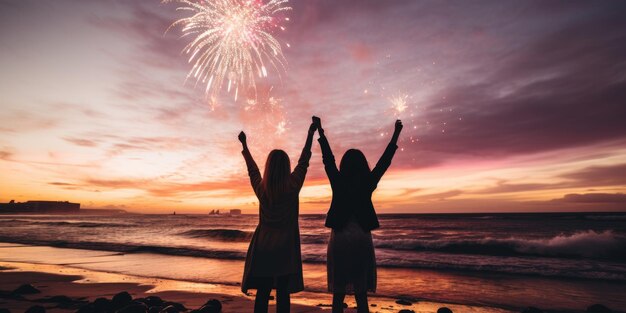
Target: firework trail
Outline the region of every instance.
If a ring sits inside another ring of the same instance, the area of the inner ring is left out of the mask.
[[[284,144],[284,136],[289,129],[289,122],[284,108],[282,99],[272,96],[272,87],[264,86],[260,83],[258,95],[256,99],[247,99],[244,106],[241,111],[241,118],[246,126],[246,130],[255,135],[251,136],[253,144],[265,151],[271,150],[273,146]]]
[[[279,73],[284,71],[286,63],[280,43],[271,33],[277,28],[284,30],[280,23],[290,19],[278,16],[283,12],[288,11],[292,8],[287,6],[288,0],[270,0],[266,2],[262,0],[163,0],[163,3],[179,3],[177,10],[192,12],[191,16],[179,19],[168,28],[181,27],[183,37],[191,37],[191,40],[183,50],[189,57],[188,62],[193,65],[186,79],[193,78],[197,83],[206,84],[205,95],[214,97],[226,82],[228,92],[234,91],[235,101],[240,91],[246,92],[250,88],[256,91],[256,78],[268,77],[268,68]]]

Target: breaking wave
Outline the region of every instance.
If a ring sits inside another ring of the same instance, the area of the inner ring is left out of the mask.
[[[626,236],[618,235],[611,231],[596,232],[592,230],[588,230],[567,235],[560,234],[550,238],[534,239],[510,237],[506,238],[462,239],[457,240],[443,239],[427,240],[413,239],[375,240],[376,247],[398,250],[429,251],[437,251],[451,253],[496,255],[514,256],[519,255],[528,255],[573,258],[588,258],[599,259],[626,260]]]

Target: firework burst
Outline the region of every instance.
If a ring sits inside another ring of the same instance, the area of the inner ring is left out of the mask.
[[[288,0],[182,0],[163,0],[164,3],[174,2],[180,5],[176,10],[189,11],[192,15],[175,21],[170,27],[182,27],[182,37],[193,37],[183,51],[189,56],[188,62],[193,65],[187,77],[195,80],[197,84],[205,84],[205,95],[214,97],[226,84],[228,92],[234,91],[235,101],[240,91],[246,91],[250,88],[256,90],[256,79],[267,77],[270,69],[279,73],[284,71],[286,62],[280,43],[271,33],[276,29],[285,29],[280,23],[289,19],[278,15],[292,8],[287,6]]]

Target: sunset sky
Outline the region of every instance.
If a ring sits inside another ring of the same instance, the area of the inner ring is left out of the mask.
[[[303,146],[311,115],[319,115],[338,160],[347,148],[362,148],[372,167],[388,143],[396,117],[406,124],[395,159],[373,198],[378,212],[409,212],[626,211],[626,1],[529,1],[291,0],[290,20],[276,36],[285,45],[286,71],[260,81],[258,102],[279,101],[283,107],[271,112],[261,104],[249,109],[245,95],[236,101],[225,90],[214,106],[192,82],[183,83],[190,66],[181,51],[187,42],[176,28],[165,34],[168,25],[185,14],[175,11],[176,6],[155,0],[54,0],[0,0],[0,202],[35,200],[67,200],[81,203],[83,208],[118,208],[145,213],[186,212],[204,213],[212,209],[239,208],[254,214],[257,202],[249,185],[237,133],[246,130],[254,157],[261,168],[271,148],[285,149],[294,165]],[[300,200],[303,213],[324,213],[328,207],[331,193],[321,162],[319,147],[315,141],[311,165]],[[394,113],[390,98],[407,95],[407,110]],[[286,122],[286,132],[276,131],[280,121]]]

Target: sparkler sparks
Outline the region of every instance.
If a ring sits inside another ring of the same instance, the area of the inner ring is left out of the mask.
[[[240,91],[246,92],[250,88],[256,90],[256,79],[268,76],[269,68],[279,73],[285,69],[286,62],[280,43],[272,34],[273,29],[284,29],[280,22],[289,20],[278,16],[282,12],[288,11],[292,8],[287,6],[288,0],[270,0],[266,2],[261,0],[163,0],[164,3],[174,2],[180,4],[177,10],[193,12],[192,16],[182,18],[174,22],[169,28],[182,26],[182,37],[194,37],[183,50],[189,57],[188,62],[194,64],[186,79],[193,78],[198,83],[206,84],[205,95],[215,96],[227,80],[227,92],[234,91],[235,101]]]
[[[397,115],[398,115],[403,112],[408,108],[407,102],[408,98],[408,95],[404,94],[399,94],[389,98],[389,100],[392,104],[392,108],[396,114]]]
[[[283,134],[286,130],[286,122],[284,121],[280,121],[276,127],[276,134],[279,135]]]

